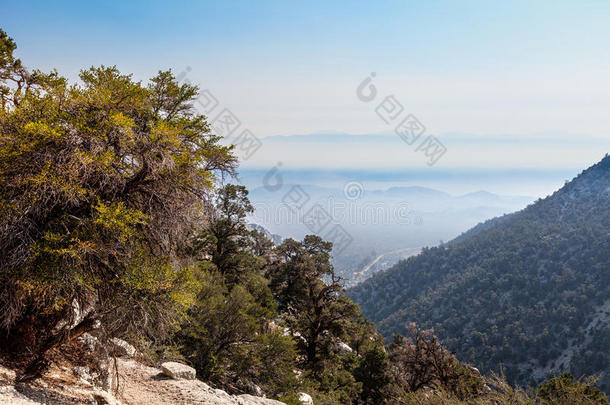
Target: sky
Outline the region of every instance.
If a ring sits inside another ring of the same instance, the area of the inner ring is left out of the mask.
[[[388,135],[393,130],[375,111],[386,96],[393,96],[408,114],[413,114],[430,133],[447,145],[447,155],[436,164],[447,169],[462,167],[583,169],[599,160],[610,148],[610,79],[610,2],[606,1],[332,1],[177,1],[56,1],[1,0],[0,27],[18,42],[18,55],[27,66],[48,70],[53,68],[75,80],[80,69],[95,65],[114,65],[144,81],[161,69],[172,68],[179,76],[207,90],[249,130],[264,141],[265,151],[243,161],[243,167],[265,167],[282,158],[288,167],[426,167],[425,160],[413,158],[413,149],[380,148],[363,163],[357,154],[327,149],[294,150],[292,159],[273,138],[298,134]],[[357,86],[373,73],[378,96],[370,103],[357,98]]]

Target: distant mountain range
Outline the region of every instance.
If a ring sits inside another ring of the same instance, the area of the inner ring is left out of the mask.
[[[381,333],[388,339],[395,333],[404,333],[408,322],[416,322],[420,327],[433,328],[461,360],[471,362],[486,371],[496,370],[500,363],[507,377],[522,384],[528,384],[554,373],[569,371],[576,375],[597,374],[601,376],[601,385],[607,391],[610,386],[610,158],[607,154],[602,161],[586,170],[549,197],[539,200],[518,212],[492,219],[475,227],[448,243],[432,248],[424,248],[420,254],[403,261],[349,290],[348,295],[360,305],[365,315],[375,321]],[[486,200],[497,198],[486,193],[475,193],[474,197]]]
[[[481,205],[508,207],[515,205],[525,205],[533,201],[533,196],[507,196],[495,194],[487,191],[479,191],[455,196],[443,191],[421,186],[410,186],[392,187],[385,190],[366,190],[363,185],[362,194],[351,201],[364,202],[374,202],[401,201],[412,205],[414,209],[429,210],[431,202],[434,207],[442,207],[446,209],[458,207],[474,207]],[[321,199],[349,200],[342,188],[328,187],[306,184],[287,184],[283,186],[284,191],[289,191],[292,187],[299,186],[308,194],[310,198],[317,201]],[[279,193],[273,190],[269,190],[264,187],[256,187],[249,192],[250,199],[254,202],[280,201],[286,193]]]
[[[356,184],[356,196],[345,195],[344,187],[325,187],[314,185],[285,184],[280,192],[262,187],[251,190],[249,195],[256,212],[249,218],[250,222],[259,224],[275,234],[298,239],[309,233],[318,233],[305,225],[300,215],[287,208],[283,201],[287,192],[297,185],[309,198],[302,214],[317,204],[325,210],[334,223],[341,225],[350,235],[352,242],[343,250],[334,250],[334,262],[338,274],[346,280],[346,284],[350,286],[362,281],[377,271],[390,267],[399,260],[419,251],[422,246],[438,244],[442,240],[450,240],[474,225],[490,218],[520,209],[533,201],[534,197],[516,196],[502,196],[483,191],[456,196],[434,189],[417,186],[394,187],[384,190],[367,190],[363,184]],[[321,231],[320,236],[325,237],[325,232]]]

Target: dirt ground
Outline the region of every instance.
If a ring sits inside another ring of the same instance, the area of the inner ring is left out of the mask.
[[[15,383],[16,373],[7,367],[0,366],[0,405],[73,404],[147,405],[151,404],[174,405],[191,404],[222,405],[282,405],[279,401],[247,395],[234,396],[213,388],[198,380],[174,380],[163,375],[159,369],[141,364],[133,360],[118,359],[118,386],[113,396],[98,390],[86,381],[75,375],[69,364],[59,365],[54,363],[44,377],[26,385]]]

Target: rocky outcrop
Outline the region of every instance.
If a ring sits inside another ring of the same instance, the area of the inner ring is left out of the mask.
[[[132,357],[136,354],[136,350],[134,346],[123,340],[118,338],[112,338],[110,342],[111,346],[110,354],[120,357]]]
[[[336,347],[336,351],[339,355],[343,355],[348,354],[353,352],[352,348],[348,345],[345,343],[341,341],[338,341]]]
[[[286,405],[282,402],[252,395],[231,395],[221,390],[212,388],[203,382],[195,379],[175,379],[168,377],[160,369],[143,365],[131,359],[119,358],[117,362],[120,384],[119,392],[115,394],[95,388],[82,379],[87,376],[87,368],[52,366],[51,370],[44,377],[26,385],[16,385],[14,371],[0,366],[0,404],[22,405],[51,404],[61,405],[65,404],[118,405],[179,404],[210,405]]]
[[[171,378],[176,379],[184,379],[191,380],[195,379],[196,375],[196,370],[189,366],[176,362],[166,362],[161,365],[161,369],[165,375]]]

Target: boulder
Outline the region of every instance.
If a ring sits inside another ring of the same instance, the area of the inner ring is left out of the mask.
[[[308,394],[303,392],[299,392],[301,393],[298,393],[299,397],[299,401],[304,405],[314,405],[314,403],[313,398]]]
[[[161,365],[161,369],[164,374],[174,379],[186,379],[190,380],[195,379],[196,375],[196,370],[189,366],[176,362],[166,362]]]
[[[340,355],[344,355],[352,352],[353,351],[351,347],[345,343],[344,342],[338,341],[337,344],[337,353]]]
[[[111,338],[111,348],[110,352],[114,355],[120,357],[132,357],[136,354],[136,350],[134,346],[125,341],[121,339],[115,338]]]

